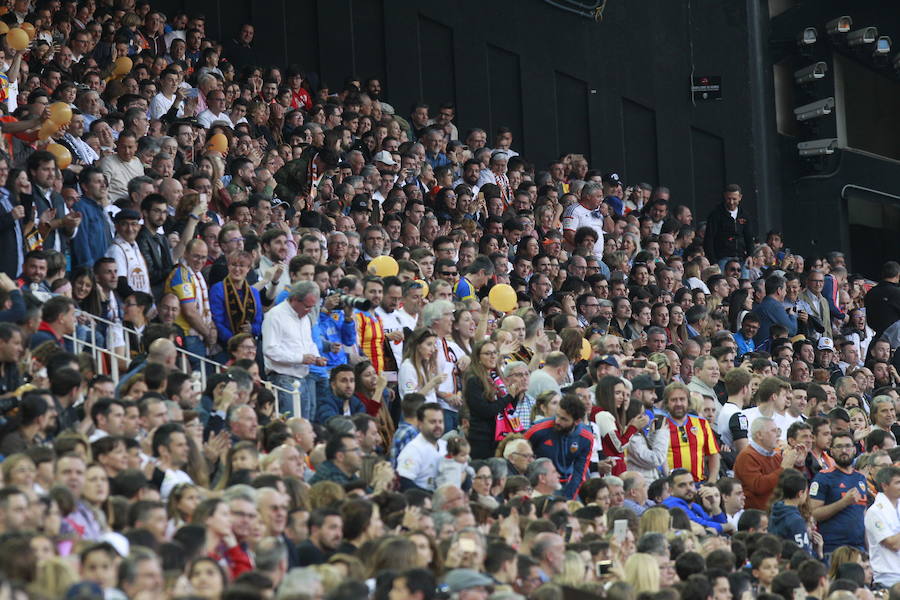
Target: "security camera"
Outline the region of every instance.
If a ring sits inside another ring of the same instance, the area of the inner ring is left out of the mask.
[[[852,24],[852,18],[849,16],[842,16],[828,22],[826,25],[826,30],[828,34],[833,35],[847,33],[849,32]]]
[[[847,40],[848,45],[852,47],[874,43],[878,37],[878,31],[876,27],[865,27],[848,33]]]
[[[890,53],[892,45],[892,39],[888,36],[879,36],[876,41],[874,50],[872,55],[881,57],[886,56]]]
[[[797,36],[797,44],[802,47],[803,46],[808,46],[816,44],[818,33],[816,27],[805,27]]]
[[[819,61],[809,66],[799,70],[794,73],[795,80],[799,84],[809,83],[815,80],[823,79],[828,69],[827,63]]]
[[[795,116],[798,121],[805,121],[829,114],[833,111],[835,103],[834,97],[830,97],[795,108],[794,111]]]
[[[837,146],[839,140],[832,138],[830,139],[820,139],[797,143],[798,152],[801,157],[807,157],[833,154]]]

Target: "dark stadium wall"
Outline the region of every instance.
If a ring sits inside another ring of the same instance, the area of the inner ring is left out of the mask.
[[[753,104],[749,54],[752,48],[747,27],[748,11],[756,10],[760,0],[733,1],[709,0],[609,0],[600,23],[541,0],[190,0],[156,0],[168,14],[183,8],[206,14],[208,35],[227,40],[245,19],[256,25],[256,48],[273,64],[297,63],[319,75],[332,89],[339,89],[346,74],[381,77],[386,97],[403,116],[414,102],[455,102],[460,132],[479,125],[491,131],[502,125],[513,129],[515,147],[542,168],[563,152],[583,152],[595,167],[622,174],[627,182],[663,183],[671,189],[673,203],[690,205],[697,221],[704,220],[726,183],[735,182],[744,186],[744,200],[752,215],[761,215],[764,225],[780,224],[780,215],[758,205],[758,197],[774,203],[773,194],[760,192],[760,143],[754,143],[753,122],[765,118],[759,103]],[[690,74],[722,76],[723,100],[691,103]]]

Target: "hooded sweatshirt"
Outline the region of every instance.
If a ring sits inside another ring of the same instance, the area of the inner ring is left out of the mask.
[[[796,506],[786,504],[782,501],[778,501],[773,505],[768,528],[768,532],[795,543],[812,556],[816,556],[809,538],[807,524]]]

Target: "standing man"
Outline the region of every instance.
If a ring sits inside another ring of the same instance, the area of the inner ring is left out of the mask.
[[[881,467],[875,476],[876,483],[882,491],[878,493],[872,506],[865,513],[865,531],[869,549],[871,566],[874,572],[874,583],[888,589],[900,581],[900,515],[897,508],[900,497],[900,468],[893,466]]]
[[[378,374],[382,373],[385,367],[385,349],[384,345],[385,335],[384,327],[381,318],[374,309],[381,304],[384,291],[384,284],[382,278],[368,274],[363,280],[363,296],[371,302],[371,308],[367,310],[357,310],[354,315],[357,331],[357,341],[365,357],[369,359]]]
[[[109,191],[112,201],[128,197],[128,185],[131,180],[144,175],[144,169],[140,160],[136,157],[137,145],[137,138],[133,132],[127,130],[120,133],[116,143],[116,153],[106,156],[99,161],[99,166],[106,176],[109,183]]]
[[[144,292],[150,294],[151,290],[147,265],[136,241],[139,232],[141,228],[140,222],[141,216],[137,211],[126,209],[118,212],[114,219],[115,223],[116,235],[106,252],[106,256],[115,259],[118,274],[120,279],[118,288],[121,295],[125,296],[129,295],[126,290]]]
[[[274,384],[291,391],[295,382],[299,384],[301,408],[302,416],[309,419],[315,417],[316,407],[315,383],[309,376],[309,365],[325,366],[328,361],[320,356],[318,348],[312,337],[311,318],[310,313],[318,306],[320,294],[318,285],[311,281],[301,281],[293,286],[287,299],[267,312],[263,322],[263,352],[265,368]],[[292,395],[279,391],[279,410],[283,413],[293,413]]]
[[[797,314],[789,314],[784,307],[784,302],[786,295],[786,279],[778,275],[771,275],[765,279],[765,297],[753,310],[760,319],[759,328],[754,340],[757,347],[770,338],[770,328],[774,323],[787,328],[789,338],[797,334],[798,320],[805,322],[808,314],[800,310]]]
[[[54,250],[66,253],[71,239],[76,236],[82,218],[80,212],[68,210],[64,198],[53,190],[56,168],[55,156],[47,151],[36,151],[28,157],[26,167],[32,186],[32,194],[22,194],[20,200],[25,209],[24,214],[25,240],[26,248],[33,248],[42,243],[43,250]],[[34,228],[28,233],[28,224],[33,224]]]
[[[166,278],[175,266],[174,259],[180,259],[185,245],[180,243],[178,247],[181,251],[175,257],[165,235],[159,232],[167,217],[167,203],[165,197],[154,193],[146,196],[141,202],[141,211],[143,219],[143,224],[136,238],[137,245],[147,266],[150,288],[154,298],[160,297],[165,283]],[[186,241],[194,238],[194,230],[202,213],[192,212],[188,218],[181,239]]]
[[[555,418],[549,418],[536,422],[525,434],[525,438],[531,443],[535,456],[550,458],[560,475],[560,481],[563,485],[562,494],[567,498],[571,499],[576,497],[581,486],[587,477],[593,448],[594,437],[592,432],[581,424],[586,413],[585,406],[575,394],[565,394],[561,400]]]
[[[739,453],[748,443],[746,439],[734,440],[731,431],[731,422],[733,418],[746,420],[745,416],[740,413],[749,403],[751,396],[750,384],[752,375],[745,369],[736,368],[728,371],[724,379],[728,399],[719,411],[716,423],[716,430],[723,445],[727,446]],[[736,423],[737,428],[744,431],[748,430],[748,425],[745,421]]]
[[[835,432],[832,436],[830,452],[835,464],[834,469],[824,469],[816,475],[810,488],[810,504],[812,515],[818,523],[819,531],[824,539],[824,550],[827,556],[837,548],[846,545],[865,551],[866,534],[864,522],[867,505],[867,484],[865,476],[853,468],[853,462],[856,455],[856,448],[851,432]]]
[[[181,302],[181,312],[175,322],[185,334],[183,345],[185,350],[202,357],[206,357],[207,345],[212,346],[217,341],[217,330],[213,323],[210,308],[208,286],[201,272],[207,262],[208,250],[205,242],[199,239],[193,239],[187,245],[185,254],[166,280],[165,293],[173,293]],[[193,368],[199,368],[199,360],[189,357]]]
[[[874,339],[878,339],[884,331],[900,319],[900,263],[893,261],[888,261],[882,266],[881,281],[865,295],[865,304],[867,311],[867,323],[875,332]]]
[[[603,229],[605,220],[599,209],[603,201],[603,188],[601,183],[589,182],[582,188],[579,203],[569,206],[564,213],[563,222],[563,229],[564,239],[570,249],[575,247],[575,232],[582,227],[589,227],[597,233],[597,240],[594,245],[594,255],[598,260],[602,260],[604,245],[604,233]]]
[[[73,205],[73,209],[82,215],[82,223],[73,239],[71,248],[73,269],[83,266],[92,267],[98,258],[103,256],[112,242],[111,228],[105,209],[108,204],[106,177],[98,168],[88,166],[83,169],[79,176],[82,193],[82,197]]]
[[[710,425],[705,419],[687,413],[690,396],[690,391],[687,386],[679,382],[673,382],[666,387],[663,394],[663,402],[670,415],[667,421],[670,438],[668,460],[669,470],[685,469],[693,475],[695,482],[705,481],[715,482],[719,475],[720,459],[718,447]]]
[[[753,247],[754,239],[753,229],[747,214],[740,206],[742,199],[742,192],[740,186],[736,184],[730,184],[725,187],[723,194],[723,202],[713,209],[707,220],[707,227],[704,239],[704,247],[705,253],[710,262],[721,262],[727,259],[732,258],[743,260]]]
[[[425,403],[417,411],[417,422],[419,434],[401,450],[397,460],[397,473],[400,478],[401,489],[417,488],[429,491],[434,491],[440,461],[446,454],[446,442],[442,438],[444,431],[444,410],[436,403]]]
[[[834,338],[832,327],[832,317],[828,301],[822,294],[825,281],[825,274],[819,270],[811,270],[806,279],[806,288],[799,295],[799,304],[808,315],[815,317],[824,328],[823,332],[814,327],[807,327],[807,336],[812,340],[816,340],[822,336],[830,339]]]

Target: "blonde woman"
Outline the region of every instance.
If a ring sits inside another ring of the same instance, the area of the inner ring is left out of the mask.
[[[672,525],[671,515],[667,509],[662,507],[652,507],[645,511],[640,519],[639,526],[639,538],[648,533],[660,533],[665,534],[671,529]]]
[[[589,574],[589,567],[579,553],[572,551],[566,551],[563,566],[560,573],[553,578],[553,583],[560,585],[574,587],[579,587],[585,583]]]
[[[633,587],[636,594],[640,594],[644,592],[654,593],[660,591],[659,576],[659,563],[657,559],[649,554],[641,553],[637,553],[630,556],[625,563],[625,581]]]

